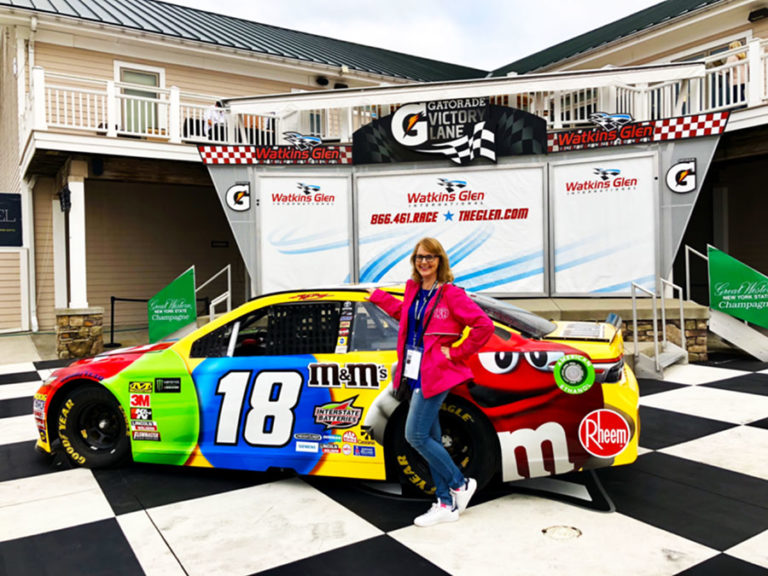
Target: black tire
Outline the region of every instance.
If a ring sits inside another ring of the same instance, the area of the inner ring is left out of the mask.
[[[126,460],[130,451],[130,442],[127,433],[127,424],[125,414],[119,404],[108,390],[89,386],[76,388],[66,393],[60,406],[58,416],[55,422],[62,448],[72,462],[77,465],[89,468],[100,468],[116,466]]]
[[[498,439],[488,420],[477,407],[460,397],[449,395],[441,407],[440,416],[443,443],[454,461],[466,477],[475,478],[480,490],[487,485],[497,472],[499,459]],[[430,496],[434,494],[435,488],[427,463],[415,449],[405,440],[405,422],[409,406],[403,403],[390,420],[391,434],[389,438],[390,470],[396,471],[404,493],[418,493]]]

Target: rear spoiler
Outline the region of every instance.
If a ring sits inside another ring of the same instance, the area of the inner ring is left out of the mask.
[[[616,337],[620,332],[623,322],[622,319],[618,314],[614,313],[609,313],[606,318],[605,322],[615,327],[615,332],[613,337],[610,344],[612,344]]]

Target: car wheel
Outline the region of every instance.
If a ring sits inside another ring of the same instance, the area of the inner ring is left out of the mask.
[[[75,464],[90,468],[98,468],[114,466],[125,460],[130,450],[125,413],[109,391],[101,388],[86,387],[75,389],[67,393],[61,404],[56,422],[60,441],[64,451]]]
[[[492,427],[480,410],[467,401],[456,396],[448,396],[440,409],[440,420],[443,445],[464,475],[476,479],[479,488],[486,486],[497,472],[499,459],[498,440]],[[416,492],[428,495],[435,494],[435,488],[427,463],[405,438],[405,422],[408,411],[408,404],[403,404],[395,413],[390,424],[393,428],[390,440],[391,469],[396,470],[404,493]]]

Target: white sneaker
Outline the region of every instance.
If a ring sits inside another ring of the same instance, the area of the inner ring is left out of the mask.
[[[453,497],[453,504],[455,509],[460,513],[464,511],[468,505],[477,488],[477,484],[476,480],[472,478],[466,479],[463,487],[459,489],[452,489],[450,490]]]
[[[443,505],[439,500],[433,504],[429,511],[414,519],[414,525],[421,527],[426,527],[445,522],[453,522],[459,520],[459,514],[458,510],[448,505]]]

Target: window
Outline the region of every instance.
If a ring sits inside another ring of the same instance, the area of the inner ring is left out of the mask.
[[[350,342],[350,351],[365,351],[396,350],[399,323],[375,305],[369,302],[358,302],[356,308]]]
[[[159,107],[160,95],[158,90],[151,90],[151,88],[163,88],[165,83],[164,70],[141,65],[115,62],[115,78],[119,85],[119,110],[121,131],[136,134],[157,133],[164,124],[165,109]]]
[[[259,356],[306,354],[325,354],[334,353],[338,332],[341,304],[337,302],[318,302],[316,303],[293,303],[276,305],[254,311],[216,330],[194,342],[191,351],[191,357]]]

